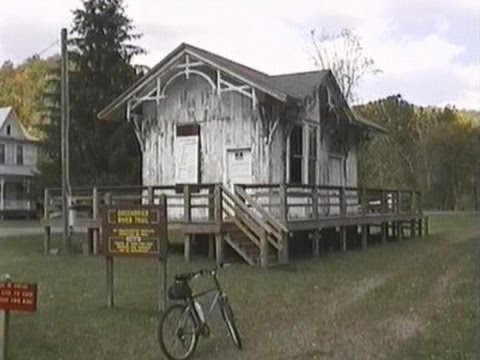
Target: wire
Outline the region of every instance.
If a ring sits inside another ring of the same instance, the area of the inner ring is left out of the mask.
[[[40,56],[49,50],[56,45],[58,45],[60,42],[60,40],[56,39],[58,40],[56,40],[41,51],[37,53],[35,54],[39,56]]]

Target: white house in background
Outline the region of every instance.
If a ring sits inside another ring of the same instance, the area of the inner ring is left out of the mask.
[[[8,216],[28,216],[35,212],[35,202],[31,200],[28,196],[31,184],[31,180],[37,169],[37,140],[28,133],[19,121],[14,111],[11,107],[0,108],[0,220]]]

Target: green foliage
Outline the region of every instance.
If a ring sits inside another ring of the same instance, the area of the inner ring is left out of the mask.
[[[362,185],[378,187],[409,187],[421,190],[424,195],[424,207],[449,210],[473,208],[476,158],[475,156],[478,142],[472,120],[469,116],[452,109],[418,108],[407,102],[399,96],[392,96],[387,98],[356,107],[356,111],[363,116],[376,122],[388,129],[389,134],[385,136],[377,136],[363,145],[360,155],[359,177]]]
[[[37,126],[41,122],[41,117],[38,111],[42,101],[42,92],[46,85],[46,78],[52,59],[43,60],[37,56],[33,56],[16,67],[11,61],[5,61],[0,70],[0,107],[12,106],[25,128],[34,135],[38,135]]]
[[[125,15],[122,0],[86,0],[82,2],[83,7],[74,11],[70,57],[71,61],[70,83],[71,123],[71,172],[73,184],[124,183],[138,183],[140,179],[139,165],[140,153],[132,130],[126,122],[115,124],[99,121],[97,117],[98,112],[112,101],[136,79],[135,68],[129,64],[135,55],[143,53],[142,49],[129,43],[141,36],[132,33],[133,27],[131,20]]]

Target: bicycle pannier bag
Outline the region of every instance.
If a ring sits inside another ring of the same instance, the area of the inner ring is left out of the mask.
[[[187,298],[191,295],[192,292],[189,286],[186,282],[178,282],[178,281],[169,287],[168,292],[168,297],[173,300],[183,300]]]

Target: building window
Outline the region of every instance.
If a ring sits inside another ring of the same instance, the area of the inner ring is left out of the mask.
[[[308,185],[315,185],[317,181],[317,173],[316,168],[318,155],[317,136],[317,127],[313,126],[309,126],[308,131],[309,150],[308,157]]]
[[[6,144],[0,144],[0,164],[5,164],[6,160],[5,145]]]
[[[6,135],[10,136],[11,134],[11,125],[7,125],[6,128]]]
[[[23,147],[22,145],[18,145],[17,147],[16,158],[16,164],[19,165],[23,165],[24,163],[23,151]]]
[[[289,140],[290,148],[290,160],[289,179],[290,183],[294,184],[298,184],[302,183],[303,167],[303,126],[296,126],[292,129]]]

